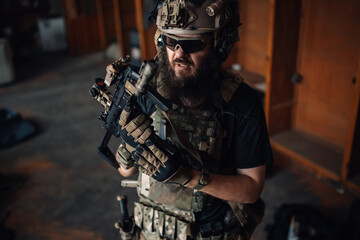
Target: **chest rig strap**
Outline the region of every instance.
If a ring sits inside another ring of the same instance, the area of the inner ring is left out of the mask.
[[[225,71],[223,72],[222,73],[222,80],[221,84],[220,93],[223,99],[226,103],[230,102],[237,89],[241,84],[244,80],[242,76],[241,77],[238,73],[231,71]]]
[[[163,116],[165,117],[170,124],[175,133],[176,136],[179,144],[186,150],[202,165],[202,161],[200,156],[198,152],[191,143],[188,138],[186,134],[181,130],[175,126],[168,116],[166,112],[162,111]]]

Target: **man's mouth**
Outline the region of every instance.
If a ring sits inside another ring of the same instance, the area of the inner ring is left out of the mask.
[[[186,59],[181,58],[179,59],[175,59],[174,61],[174,65],[181,68],[190,68],[191,65],[192,67],[192,63]]]
[[[190,66],[190,64],[180,63],[175,63],[175,66],[179,67],[183,69],[191,67]]]

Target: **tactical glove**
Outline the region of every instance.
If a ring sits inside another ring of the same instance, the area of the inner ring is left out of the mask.
[[[125,169],[129,169],[134,166],[134,161],[131,154],[127,149],[125,145],[126,144],[120,144],[116,152],[116,159],[118,163],[119,163],[121,167]]]
[[[132,154],[139,169],[143,173],[152,177],[156,180],[161,182],[176,183],[184,185],[190,181],[192,175],[190,169],[184,167],[183,159],[180,158],[180,153],[173,156],[169,156],[163,152],[160,148],[155,145],[149,140],[146,141],[146,146],[142,145],[139,145]]]
[[[139,114],[134,118],[130,120],[131,116],[131,112],[126,110],[123,110],[120,116],[119,123],[122,127],[122,130],[126,130],[128,136],[132,136],[133,137],[135,142],[142,144],[146,143],[145,142],[150,136],[153,132],[151,125],[152,121],[152,119],[148,117],[143,113],[142,112]],[[125,137],[124,141],[129,141]],[[133,145],[133,143],[129,143],[127,144]]]
[[[123,140],[128,144],[135,148],[135,151],[132,151],[132,156],[136,163],[135,166],[137,166],[140,171],[147,175],[152,177],[156,180],[161,182],[176,183],[183,185],[189,182],[192,176],[191,169],[195,169],[201,171],[203,177],[205,173],[201,164],[190,155],[185,149],[177,148],[171,142],[167,142],[177,149],[176,153],[168,154],[159,146],[155,145],[149,138],[153,133],[153,129],[151,125],[152,120],[143,113],[139,114],[131,120],[131,112],[123,110],[120,116],[119,123],[126,132],[126,136],[122,135]],[[199,181],[199,190],[208,183],[204,179],[204,183]],[[131,136],[132,138],[126,137]]]

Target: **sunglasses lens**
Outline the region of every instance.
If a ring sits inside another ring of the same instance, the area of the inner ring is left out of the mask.
[[[206,47],[206,43],[200,40],[188,40],[186,41],[182,41],[182,43],[180,44],[184,52],[189,53],[191,53],[203,50]]]
[[[165,43],[168,48],[173,51],[178,43],[177,42],[176,40],[170,37],[166,36],[165,37]]]
[[[184,52],[189,53],[191,53],[203,50],[206,46],[206,42],[198,39],[194,40],[180,40],[178,41],[168,36],[165,36],[165,43],[168,48],[173,51],[174,51],[177,45],[181,45],[180,46]]]

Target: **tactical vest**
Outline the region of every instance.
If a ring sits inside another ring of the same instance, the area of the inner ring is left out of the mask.
[[[141,229],[156,236],[165,236],[172,239],[186,239],[186,235],[189,235],[189,223],[195,222],[195,213],[202,210],[208,196],[200,191],[187,188],[176,184],[162,183],[146,175],[139,172],[137,192],[139,196],[139,203],[135,203],[135,208],[134,212],[135,220],[135,224]],[[175,125],[181,131],[185,133],[193,146],[201,152],[206,152],[209,157],[203,160],[203,164],[206,169],[213,173],[217,173],[220,165],[222,139],[226,134],[223,130],[220,124],[215,124],[218,112],[216,111],[187,108],[182,108],[178,107],[168,112],[166,116],[157,109],[152,116],[154,129],[161,138],[169,138],[177,145],[181,148],[181,141],[174,130],[171,125]],[[223,102],[229,102],[242,80],[241,76],[225,72],[222,76],[221,96]]]

